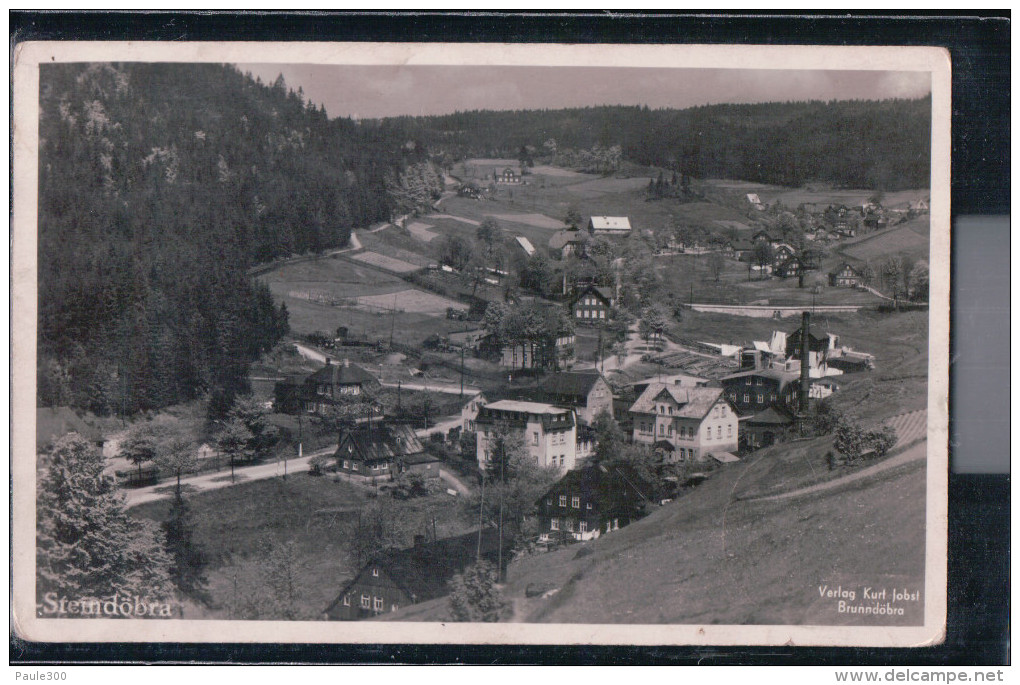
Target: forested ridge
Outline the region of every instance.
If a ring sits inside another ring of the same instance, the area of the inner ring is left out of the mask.
[[[352,228],[390,217],[392,211],[408,210],[438,194],[442,179],[419,145],[402,137],[401,130],[383,122],[360,125],[346,119],[332,120],[279,79],[271,85],[260,84],[228,65],[129,64],[42,65],[40,98],[38,403],[42,405],[69,405],[105,414],[153,409],[210,394],[212,413],[222,412],[244,387],[248,364],[287,333],[287,312],[274,306],[269,291],[246,276],[248,267],[273,258],[346,245]]]
[[[579,151],[620,146],[625,161],[667,168],[698,178],[713,177],[795,186],[814,181],[847,187],[887,190],[929,187],[931,99],[927,97],[913,100],[802,102],[709,105],[680,110],[629,106],[607,106],[556,110],[459,112],[442,116],[403,118],[419,138],[456,160],[470,156],[519,158],[525,148],[527,155],[569,165]]]

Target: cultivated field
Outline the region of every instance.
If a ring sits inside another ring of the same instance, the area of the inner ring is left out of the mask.
[[[352,254],[350,258],[397,273],[409,273],[417,270],[422,267],[415,264],[385,255],[369,251]]]
[[[427,242],[440,235],[430,230],[435,226],[416,221],[408,222],[407,229],[415,237]]]
[[[467,309],[465,305],[457,301],[430,293],[415,289],[410,289],[395,292],[391,295],[380,295],[357,297],[357,305],[371,311],[384,311],[409,312],[434,316],[445,316],[447,308]]]

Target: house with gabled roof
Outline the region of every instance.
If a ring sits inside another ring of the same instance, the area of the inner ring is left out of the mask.
[[[570,310],[575,323],[607,323],[611,318],[612,307],[616,304],[613,289],[590,284],[578,290],[570,302]]]
[[[668,458],[674,461],[702,461],[717,454],[737,452],[739,434],[738,413],[719,387],[686,387],[674,384],[654,383],[648,386],[629,409],[633,419],[633,442],[653,445],[662,440],[672,444],[675,449]]]
[[[459,536],[427,543],[422,535],[415,536],[414,547],[388,550],[373,557],[342,590],[324,611],[322,617],[326,620],[360,620],[397,610],[402,607],[443,597],[450,592],[449,582],[456,575],[480,559],[497,565],[501,557],[505,566],[509,562],[512,542],[509,536],[501,537],[496,530],[486,529],[479,534],[478,530]]]
[[[800,373],[772,368],[763,368],[734,373],[719,380],[722,385],[729,400],[737,410],[741,416],[755,414],[775,405],[782,405],[794,411],[797,405],[797,387]]]
[[[579,256],[584,254],[586,245],[590,237],[590,233],[575,229],[568,229],[558,231],[549,239],[549,248],[557,255],[564,259],[571,255],[575,255]]]
[[[426,451],[410,425],[378,422],[360,425],[347,429],[341,434],[334,457],[339,471],[351,477],[365,479],[387,479],[413,466],[431,462],[421,458]]]
[[[629,217],[607,216],[591,216],[588,223],[588,231],[593,235],[628,235],[632,229]]]
[[[863,284],[863,278],[861,273],[850,264],[844,263],[841,267],[829,273],[829,280],[830,286],[837,287],[857,287]]]
[[[308,413],[323,414],[327,413],[333,405],[346,402],[363,395],[366,391],[378,386],[379,382],[373,375],[361,367],[345,359],[340,363],[334,363],[328,356],[324,367],[303,378],[293,377],[277,383],[275,390],[277,411],[292,413],[303,411]]]
[[[549,403],[507,399],[488,403],[480,407],[474,422],[476,430],[476,455],[480,470],[486,468],[490,458],[490,443],[499,431],[508,431],[520,435],[530,456],[541,467],[554,467],[564,472],[575,467],[577,447],[576,419],[574,410],[555,406]]]
[[[802,261],[799,257],[793,256],[780,262],[776,263],[773,269],[773,274],[781,278],[797,277],[803,274],[806,270]]]
[[[741,446],[747,449],[757,449],[767,447],[782,440],[785,435],[794,427],[795,418],[792,412],[781,405],[774,405],[749,417],[741,423]]]
[[[590,540],[623,527],[647,514],[649,506],[654,500],[656,488],[641,477],[632,465],[624,463],[591,465],[568,472],[536,502],[540,541],[551,541],[571,539],[579,541]]]
[[[613,416],[613,397],[611,388],[603,375],[596,370],[566,371],[552,374],[545,378],[539,387],[540,396],[545,401],[557,406],[573,409],[579,420],[590,425],[601,411],[605,411]]]

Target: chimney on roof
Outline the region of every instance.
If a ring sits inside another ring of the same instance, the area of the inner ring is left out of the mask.
[[[810,313],[805,311],[802,315],[800,361],[801,365],[800,372],[800,381],[798,397],[798,415],[801,432],[805,431],[807,422],[810,387]]]

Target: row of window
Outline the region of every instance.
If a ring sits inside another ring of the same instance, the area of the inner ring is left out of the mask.
[[[756,403],[761,404],[765,402],[765,395],[759,392],[756,396]],[[776,394],[771,392],[768,396],[770,402],[776,402]],[[749,403],[751,395],[746,393],[743,396],[743,403]],[[732,401],[737,401],[737,394],[731,391],[730,396]]]
[[[619,519],[617,518],[606,522],[606,532],[619,529]],[[561,522],[559,518],[554,517],[550,519],[550,530],[555,531],[561,530]],[[574,519],[566,518],[563,522],[563,529],[569,532],[574,532]],[[584,533],[588,532],[588,522],[583,520],[578,522],[578,533]]]
[[[572,508],[580,508],[580,496],[571,496],[571,504]],[[560,495],[558,499],[559,505],[561,507],[567,507],[567,495]],[[547,498],[547,505],[552,506],[552,498]],[[586,509],[591,510],[592,508],[592,504],[587,502]]]
[[[593,319],[606,319],[606,314],[605,310],[594,311],[588,310],[576,309],[576,318]],[[597,312],[598,316],[594,316]]]
[[[384,462],[382,463],[372,464],[367,466],[367,470],[374,471],[384,471],[388,470],[388,464]],[[359,463],[356,461],[343,460],[343,468],[355,471],[359,471]]]
[[[382,613],[385,609],[385,598],[372,596],[365,594],[361,594],[360,599],[360,608],[366,610],[370,610],[376,613]],[[342,602],[343,606],[349,607],[351,599],[349,595],[344,595]],[[398,604],[391,604],[390,612],[395,611],[399,609]]]

